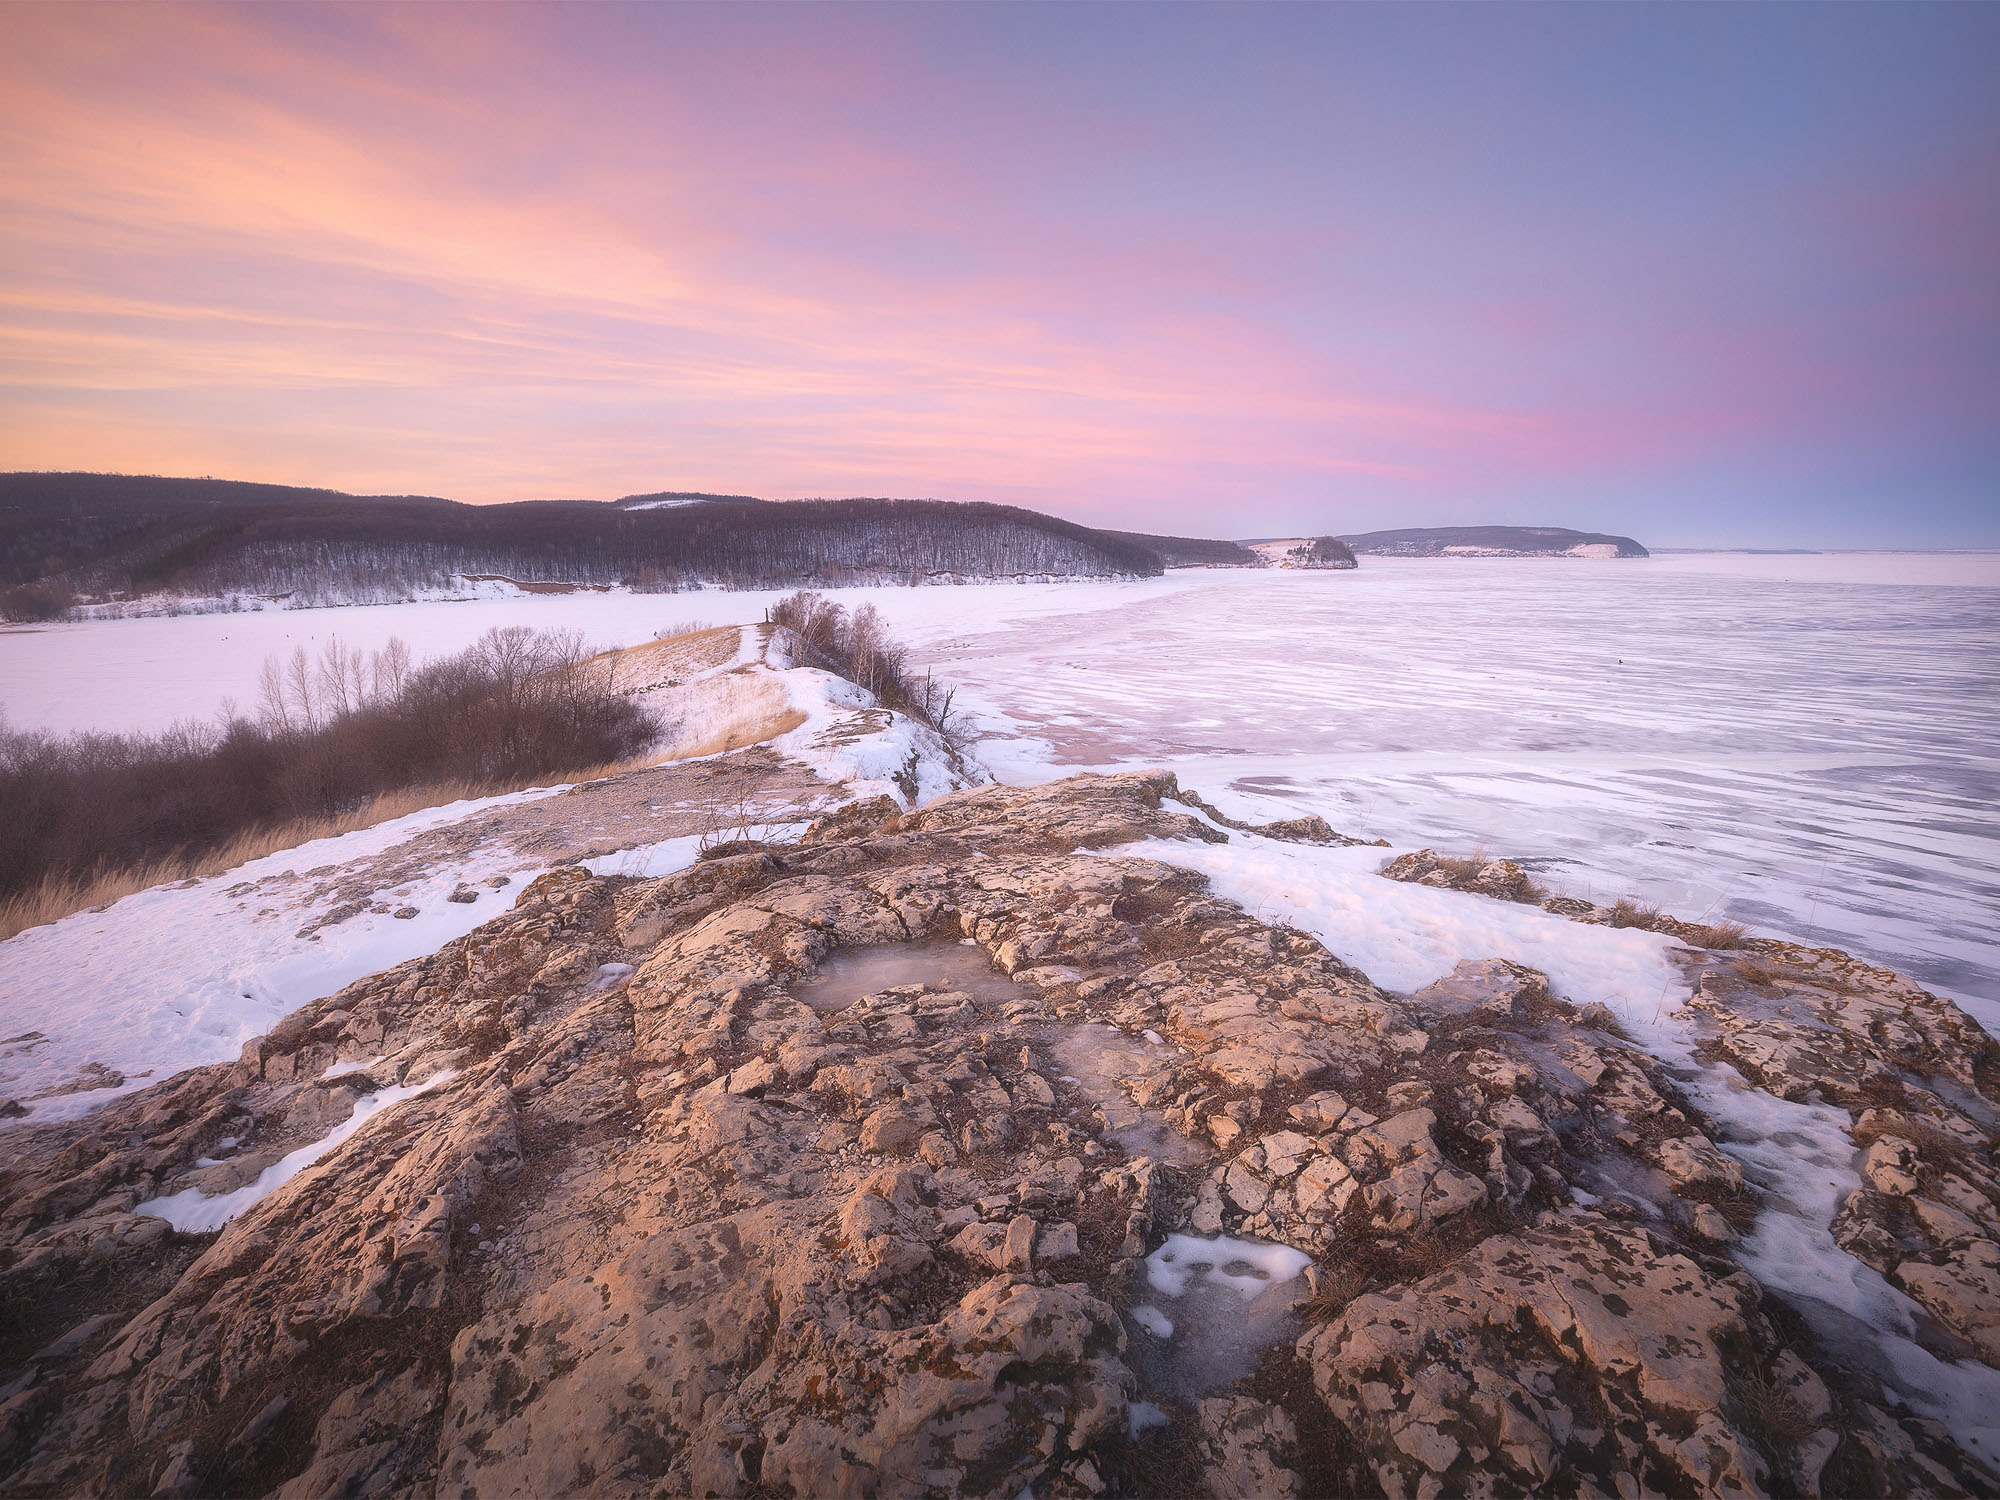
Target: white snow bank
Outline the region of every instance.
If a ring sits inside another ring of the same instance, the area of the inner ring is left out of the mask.
[[[210,1197],[193,1188],[138,1204],[133,1213],[164,1218],[182,1233],[203,1233],[217,1230],[350,1139],[371,1117],[402,1101],[427,1092],[455,1076],[454,1070],[441,1070],[420,1084],[386,1087],[356,1100],[353,1113],[325,1136],[295,1150],[263,1170],[256,1179],[228,1193]]]
[[[553,787],[449,804],[247,862],[223,874],[135,893],[100,911],[83,911],[0,942],[0,992],[9,1036],[38,1035],[42,1040],[12,1043],[0,1057],[0,1096],[20,1099],[34,1122],[73,1118],[190,1067],[230,1060],[284,1015],[356,980],[439,948],[506,909],[526,876],[540,873],[506,848],[486,849],[432,866],[423,877],[375,892],[379,904],[418,908],[414,919],[366,911],[302,939],[296,934],[316,913],[302,898],[321,872],[376,855],[419,833],[489,808],[527,801],[564,789]],[[122,1085],[35,1099],[35,1095],[66,1084],[92,1063],[126,1075]],[[478,883],[501,872],[516,876],[517,887],[497,896]],[[480,889],[478,900],[458,904],[445,899],[462,883]],[[236,896],[231,889],[295,871],[297,875]]]
[[[1265,922],[1287,922],[1315,935],[1332,952],[1388,990],[1412,992],[1447,976],[1461,960],[1505,958],[1546,972],[1556,993],[1578,1004],[1604,1003],[1623,1019],[1651,1019],[1685,994],[1685,984],[1666,956],[1672,940],[1644,930],[1580,925],[1527,905],[1383,879],[1377,872],[1391,853],[1375,847],[1336,848],[1289,844],[1234,832],[1224,846],[1153,840],[1104,851],[1107,855],[1146,857],[1208,874],[1214,893],[1236,902]]]
[[[825,780],[841,785],[855,799],[887,794],[903,807],[920,805],[944,793],[991,779],[975,762],[963,762],[971,775],[960,774],[938,734],[907,716],[883,709],[871,693],[844,678],[813,668],[793,667],[783,671],[793,708],[806,716],[806,723],[770,742],[773,749],[804,762]],[[910,797],[905,784],[913,781],[917,793]]]
[[[669,839],[581,861],[581,866],[595,875],[634,878],[657,878],[677,873],[691,866],[699,855],[701,835],[689,835]]]

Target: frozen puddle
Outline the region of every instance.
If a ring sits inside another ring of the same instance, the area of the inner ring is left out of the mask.
[[[1208,1149],[1168,1126],[1156,1111],[1142,1109],[1132,1101],[1124,1084],[1170,1067],[1172,1058],[1160,1043],[1139,1040],[1105,1023],[1087,1023],[1044,1032],[1044,1041],[1062,1069],[1062,1076],[1099,1109],[1106,1135],[1134,1155],[1146,1155],[1171,1164],[1191,1165],[1209,1160]]]
[[[214,1232],[345,1142],[375,1115],[399,1102],[426,1092],[455,1076],[454,1070],[442,1070],[420,1084],[387,1087],[357,1098],[352,1114],[323,1137],[292,1152],[266,1168],[256,1179],[226,1194],[208,1196],[193,1188],[138,1204],[132,1212],[163,1218],[184,1234]]]
[[[1265,1348],[1296,1336],[1295,1283],[1310,1261],[1309,1255],[1286,1246],[1222,1237],[1207,1239],[1176,1232],[1146,1259],[1146,1280],[1152,1301],[1127,1310],[1137,1330],[1127,1358],[1139,1375],[1147,1413],[1164,1415],[1158,1402],[1186,1402],[1228,1386],[1252,1372]],[[1134,1422],[1134,1435],[1157,1422]]]
[[[931,990],[964,992],[978,1000],[1005,1001],[1022,997],[1008,978],[994,970],[984,951],[975,944],[936,940],[840,950],[828,957],[811,976],[792,987],[791,993],[818,1013],[829,1014],[844,1010],[865,996],[904,986],[922,986]]]

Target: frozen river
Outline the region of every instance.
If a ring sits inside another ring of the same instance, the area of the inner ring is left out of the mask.
[[[1690,917],[1732,916],[1765,930],[1870,954],[1966,1001],[1993,1028],[2000,1015],[2000,554],[1662,557],[1648,561],[1368,560],[1355,573],[1183,572],[1143,583],[841,591],[845,600],[871,599],[978,716],[986,760],[1008,780],[1042,779],[1086,767],[1165,765],[1242,813],[1318,811],[1344,832],[1519,858],[1556,889],[1607,899],[1628,894]],[[254,701],[256,672],[266,653],[335,636],[368,647],[400,634],[426,655],[458,647],[497,622],[570,626],[605,645],[637,641],[682,620],[733,623],[758,618],[770,595],[706,593],[675,596],[604,595],[96,623],[0,633],[0,698],[14,726],[139,728]]]

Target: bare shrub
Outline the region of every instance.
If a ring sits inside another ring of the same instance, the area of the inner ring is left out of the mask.
[[[894,640],[873,604],[863,604],[849,617],[842,607],[811,591],[802,591],[778,600],[767,613],[767,621],[784,631],[798,661],[845,677],[870,691],[883,705],[928,725],[956,750],[963,736],[964,726],[954,707],[955,690],[938,685],[927,671],[920,679],[909,668],[907,648]]]
[[[0,617],[11,623],[33,623],[64,620],[69,617],[76,601],[74,593],[66,584],[52,579],[38,582],[24,583],[0,592]]]
[[[114,885],[152,870],[199,865],[259,831],[304,820],[338,824],[387,794],[427,787],[517,785],[627,760],[654,744],[660,731],[636,702],[614,691],[608,666],[591,660],[576,637],[514,629],[494,630],[459,655],[415,668],[401,642],[367,657],[332,643],[316,661],[302,653],[265,665],[261,717],[176,725],[157,736],[0,732],[0,900],[20,900],[39,890],[42,909],[107,880]]]
[[[802,828],[831,808],[835,795],[829,790],[775,802],[767,792],[769,770],[759,761],[727,755],[713,764],[692,801],[699,825],[698,858],[709,859],[754,851],[774,844],[796,842]]]

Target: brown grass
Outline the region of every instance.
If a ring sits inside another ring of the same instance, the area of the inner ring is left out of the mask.
[[[1633,928],[1652,929],[1660,918],[1661,913],[1658,907],[1641,905],[1625,898],[1621,898],[1613,905],[1610,925],[1616,928]]]
[[[1725,921],[1720,923],[1704,925],[1690,923],[1686,930],[1687,938],[1703,947],[1713,950],[1734,950],[1746,946],[1749,936],[1748,929],[1741,922]]]
[[[749,747],[783,735],[807,722],[807,716],[796,710],[786,709],[770,713],[752,722],[732,724],[720,734],[690,745],[676,745],[665,759],[673,760],[690,759]]]
[[[1741,982],[1752,987],[1774,987],[1781,979],[1793,977],[1790,972],[1778,966],[1754,957],[1743,957],[1735,960],[1729,968]]]
[[[499,796],[557,782],[579,783],[657,764],[659,757],[643,755],[631,761],[595,766],[553,777],[478,782],[456,781],[386,792],[352,812],[336,817],[300,819],[244,832],[217,849],[196,857],[176,855],[132,865],[101,869],[82,877],[63,875],[49,877],[27,891],[0,902],[0,942],[32,927],[49,924],[78,911],[104,908],[125,897],[153,887],[220,874],[243,863],[320,839],[355,832],[419,811],[467,799]]]

